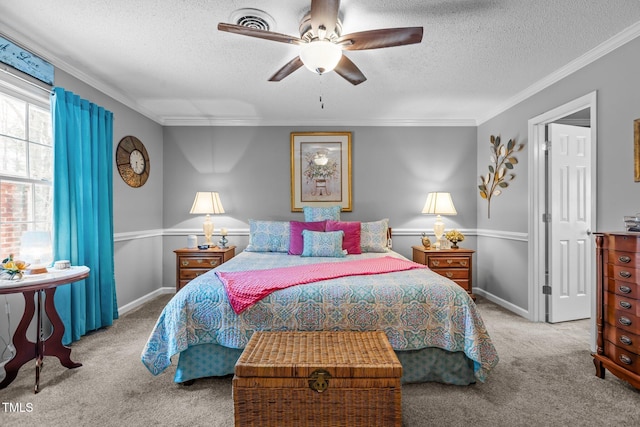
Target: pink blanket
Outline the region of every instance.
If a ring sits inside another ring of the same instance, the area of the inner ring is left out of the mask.
[[[322,263],[262,270],[254,270],[235,272],[228,272],[216,271],[217,275],[224,284],[231,306],[238,314],[274,291],[297,285],[355,275],[369,275],[403,271],[418,268],[426,268],[426,266],[406,260],[387,256],[380,258],[368,259],[331,263]]]

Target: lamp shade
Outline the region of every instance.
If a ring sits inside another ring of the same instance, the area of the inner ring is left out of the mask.
[[[20,257],[26,262],[35,266],[49,266],[53,261],[52,243],[49,231],[25,231],[21,237]]]
[[[428,194],[426,202],[422,211],[423,214],[448,215],[457,215],[457,212],[454,206],[450,193],[446,192],[433,192]]]
[[[218,214],[225,213],[224,209],[221,202],[218,192],[197,192],[190,212],[192,214]]]
[[[310,70],[319,74],[331,71],[336,67],[342,56],[342,49],[334,43],[324,40],[317,40],[301,45],[300,54],[300,58],[306,67]]]

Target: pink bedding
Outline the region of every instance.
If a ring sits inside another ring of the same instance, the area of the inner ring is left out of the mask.
[[[292,286],[349,276],[381,274],[427,267],[408,260],[399,259],[394,257],[386,256],[385,257],[332,263],[322,263],[262,270],[254,270],[234,272],[215,271],[217,275],[223,283],[231,305],[235,313],[240,313],[272,292]]]

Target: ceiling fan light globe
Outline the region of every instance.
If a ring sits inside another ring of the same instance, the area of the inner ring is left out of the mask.
[[[323,40],[314,40],[301,46],[300,54],[300,58],[307,69],[315,73],[322,74],[331,71],[336,67],[342,56],[342,49],[337,45],[329,41]]]

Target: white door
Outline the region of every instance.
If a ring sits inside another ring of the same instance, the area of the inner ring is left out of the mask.
[[[553,323],[588,318],[590,317],[592,293],[591,284],[591,271],[594,257],[589,227],[591,223],[591,128],[556,124],[549,124],[549,133],[550,146],[549,155],[549,212],[550,216],[548,248],[549,252],[549,275],[551,291],[549,312],[549,322]]]

